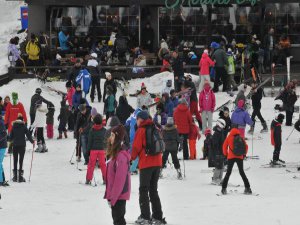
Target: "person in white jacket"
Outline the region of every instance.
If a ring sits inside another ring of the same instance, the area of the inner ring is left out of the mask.
[[[147,91],[146,87],[144,83],[142,83],[141,90],[140,94],[137,97],[137,108],[146,109],[148,109],[148,107],[151,103],[152,105],[152,99],[150,95]]]
[[[48,110],[46,106],[41,103],[43,102],[38,102],[36,107],[37,107],[36,111],[36,115],[34,123],[31,126],[32,129],[35,128],[35,130],[37,138],[37,144],[38,146],[35,152],[44,153],[44,152],[48,152],[48,150],[45,143],[44,134],[44,128],[46,124],[46,115],[48,112]]]

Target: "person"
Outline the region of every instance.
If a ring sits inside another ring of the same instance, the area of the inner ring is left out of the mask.
[[[166,125],[168,116],[167,116],[166,112],[165,114],[164,105],[162,103],[158,103],[156,107],[156,112],[153,119],[154,124],[160,129],[161,129]]]
[[[100,167],[102,175],[103,183],[106,183],[106,174],[105,153],[105,148],[106,150],[105,141],[106,143],[105,138],[106,129],[103,127],[102,122],[102,116],[98,113],[93,119],[94,124],[89,132],[88,137],[87,155],[89,155],[89,159],[88,168],[86,176],[86,184],[90,186],[93,176],[93,174],[97,160]]]
[[[3,116],[5,115],[5,109],[3,99],[0,95],[0,115]]]
[[[66,29],[65,29],[61,31],[60,31],[58,35],[59,42],[60,48],[63,52],[68,52],[70,49],[69,34],[68,34]]]
[[[210,67],[213,67],[215,64],[215,62],[211,60],[211,59],[208,54],[208,49],[205,49],[203,53],[199,62],[199,66],[200,70],[199,72],[200,78],[199,91],[200,93],[203,89],[205,81],[210,81]]]
[[[204,85],[204,89],[200,92],[199,97],[199,104],[200,110],[202,117],[202,130],[203,134],[206,129],[207,128],[211,128],[212,130],[212,116],[215,109],[216,102],[215,95],[210,86],[210,83],[208,82],[207,81]]]
[[[162,161],[162,167],[160,175],[160,177],[163,177],[162,169],[166,168],[166,164],[168,160],[169,154],[171,154],[172,160],[173,165],[177,172],[177,177],[179,180],[182,179],[182,175],[180,167],[180,164],[177,156],[178,152],[178,146],[180,145],[181,141],[176,126],[174,125],[174,121],[172,117],[167,118],[167,123],[162,132],[163,139],[165,143],[165,151],[163,152]]]
[[[183,150],[184,160],[189,160],[189,152],[188,145],[187,141],[191,126],[192,122],[192,117],[189,111],[189,109],[187,105],[187,101],[184,99],[180,99],[179,104],[175,110],[173,115],[175,126],[176,124],[179,134],[183,140]]]
[[[168,93],[163,93],[162,96],[161,100],[164,105],[165,113],[166,113],[168,117],[173,117],[174,107],[174,105],[170,98]]]
[[[279,49],[277,63],[283,65],[287,64],[286,63],[286,58],[291,56],[290,50],[291,46],[290,38],[289,38],[287,34],[282,34],[279,41],[278,46]]]
[[[224,129],[224,135],[226,138],[231,129],[231,120],[230,115],[229,108],[225,106],[223,109],[224,110],[221,110],[219,114],[219,118],[223,119],[226,123],[226,125]]]
[[[10,104],[11,103],[9,95],[8,97],[7,95],[4,99],[3,107],[2,112],[3,115],[5,115],[8,104]]]
[[[228,48],[227,52],[228,62],[228,66],[226,67],[228,76],[228,83],[227,81],[228,86],[228,90],[238,91],[237,85],[234,78],[235,76],[236,69],[235,62],[235,57],[233,53],[231,48]],[[232,90],[231,88],[232,86]]]
[[[197,140],[200,140],[201,136],[200,134],[200,130],[198,126],[197,127],[193,118],[188,138],[189,140],[190,157],[191,160],[195,160],[197,158],[197,154],[196,145]]]
[[[147,88],[143,82],[141,86],[141,91],[139,95],[137,97],[137,108],[145,109],[148,108],[149,105],[152,104],[152,99],[150,95],[147,91]]]
[[[88,93],[89,93],[92,81],[91,80],[91,76],[88,70],[86,69],[81,69],[77,77],[76,78],[76,85],[81,84],[81,87],[84,94],[85,99]]]
[[[209,155],[212,150],[212,133],[211,129],[207,128],[204,133],[205,137],[203,149],[203,157],[199,159],[202,160],[204,160],[208,158]]]
[[[30,119],[31,125],[34,123],[36,115],[37,103],[43,102],[44,103],[48,105],[53,105],[52,103],[41,96],[42,91],[41,88],[36,88],[35,93],[31,98],[30,109]]]
[[[73,104],[72,99],[73,101],[73,96],[75,93],[75,89],[70,81],[67,81],[66,83],[67,95],[65,97],[66,102],[67,100],[68,106],[68,122],[67,120],[68,125],[68,129],[69,131],[73,131],[74,129],[74,113],[72,109],[73,108]]]
[[[178,93],[180,91],[182,83],[184,79],[184,72],[183,68],[184,64],[183,60],[182,60],[177,51],[173,51],[172,54],[172,59],[173,59],[172,63],[172,67],[174,75],[174,83],[175,89]]]
[[[143,38],[142,37],[143,43],[143,47],[151,53],[153,52],[154,37],[155,37],[154,31],[150,24],[150,22],[147,22],[145,27],[142,32]]]
[[[48,150],[45,143],[44,134],[44,129],[46,122],[46,115],[48,112],[48,111],[47,107],[42,104],[42,102],[37,102],[36,117],[34,122],[31,126],[32,131],[35,127],[36,131],[37,141],[37,150],[36,148],[35,152],[43,153],[48,152]]]
[[[237,136],[241,136],[241,134],[239,130],[235,128],[233,128],[230,132],[228,136],[225,140],[223,146],[223,153],[226,157],[228,161],[227,164],[227,171],[222,184],[222,191],[221,189],[222,194],[226,194],[227,192],[227,187],[234,163],[237,163],[238,168],[241,176],[243,180],[245,188],[244,193],[247,194],[252,194],[252,190],[251,190],[249,181],[245,174],[243,167],[243,161],[247,154],[248,150],[248,146],[243,137],[240,139],[244,142],[243,146],[245,151],[244,155],[237,155],[234,153],[235,145],[239,142],[235,141],[236,137]],[[235,147],[242,147],[241,143],[240,145]]]
[[[119,119],[121,123],[121,124],[125,125],[126,121],[134,111],[134,110],[131,105],[129,105],[127,100],[126,95],[123,95],[119,97],[119,103],[116,109],[116,115]]]
[[[221,184],[224,170],[224,158],[222,149],[224,141],[226,137],[224,135],[224,130],[226,123],[223,119],[218,119],[216,125],[213,129],[214,130],[214,134],[212,136],[212,150],[209,154],[209,161],[212,161],[215,168],[213,174],[212,180],[212,184],[219,185]]]
[[[171,67],[172,69],[170,62],[170,56],[169,54],[165,54],[163,57],[162,64],[162,68],[161,66],[160,72],[171,72]]]
[[[113,94],[113,90],[111,86],[107,86],[106,89],[107,87],[106,94],[107,92],[107,97],[104,102],[104,114],[106,115],[106,119],[107,121],[110,117],[115,115],[115,110],[117,105],[117,101],[115,100],[115,96]]]
[[[97,57],[98,57],[96,53],[92,53],[91,56],[92,57],[88,60],[87,67],[87,68],[91,75],[91,78],[92,84],[90,97],[92,102],[94,102],[95,94],[95,89],[97,90],[98,102],[101,102],[102,97],[101,92],[101,71],[98,64]]]
[[[239,101],[242,100],[244,101],[245,104],[247,102],[247,100],[245,94],[245,89],[243,88],[241,88],[238,93],[236,97],[234,102],[235,106],[237,106]],[[246,109],[246,104],[245,105],[244,103],[244,108]]]
[[[165,86],[161,92],[161,95],[165,94],[163,93],[168,93],[169,94],[172,89],[172,81],[173,80],[169,79],[165,82]]]
[[[18,49],[19,39],[18,37],[15,37],[11,39],[9,44],[8,49],[9,60],[12,66],[16,66],[18,67],[20,66],[24,68],[22,70],[18,70],[16,71],[26,72],[25,66],[25,62],[24,61],[21,57],[21,51]]]
[[[273,159],[271,163],[274,165],[278,165],[280,163],[284,163],[284,161],[280,159],[280,154],[282,143],[282,124],[285,117],[284,115],[280,113],[272,122],[271,125],[271,143],[274,147],[273,155]]]
[[[223,84],[223,92],[226,92],[227,90],[227,73],[225,67],[226,66],[228,65],[228,61],[227,56],[225,51],[220,44],[216,43],[217,42],[212,42],[210,47],[214,49],[214,51],[212,55],[212,60],[216,61],[215,62],[215,77],[214,86],[213,90],[215,93],[219,91],[220,79],[222,80]]]
[[[32,32],[31,36],[31,40],[27,43],[26,48],[26,52],[28,56],[27,65],[28,66],[32,66],[34,67],[39,66],[40,54],[40,47],[38,42],[38,38]]]
[[[261,133],[268,132],[268,128],[266,122],[261,114],[261,102],[263,95],[263,89],[261,88],[257,88],[257,86],[258,86],[256,82],[252,82],[251,86],[252,90],[251,89],[252,93],[251,97],[253,110],[251,118],[253,122],[253,124],[248,132],[248,133],[253,134],[255,125],[255,120],[256,116],[258,117],[261,122],[263,129],[260,131]]]
[[[63,99],[61,102],[60,114],[59,115],[57,119],[59,122],[58,130],[59,134],[60,135],[56,138],[58,139],[62,139],[62,133],[66,139],[68,137],[67,132],[66,126],[68,119],[68,107],[66,105],[66,101]]]
[[[73,67],[67,72],[67,77],[69,83],[70,81],[72,85],[75,89],[77,86],[76,79],[78,76],[83,67],[82,68],[81,62],[82,64],[81,59],[78,58],[75,62]]]
[[[245,129],[247,124],[250,126],[254,125],[253,124],[253,122],[249,115],[249,114],[244,108],[244,102],[243,100],[239,100],[237,106],[237,107],[234,111],[231,116],[231,121],[232,127],[236,128],[240,131],[240,135],[244,138],[245,138]]]
[[[0,116],[0,186],[9,186],[8,182],[5,179],[4,171],[3,166],[3,161],[4,159],[7,146],[7,134],[3,119],[1,114]]]
[[[116,83],[113,78],[111,73],[107,72],[105,72],[106,80],[104,84],[103,102],[105,101],[107,92],[107,86],[111,86],[112,88],[112,93],[115,97],[117,92],[117,87]]]
[[[46,115],[46,123],[47,137],[48,139],[52,139],[54,135],[53,127],[54,125],[54,117],[55,109],[54,104],[50,103],[47,105],[48,113]]]
[[[132,148],[131,159],[134,160],[139,157],[140,180],[139,189],[139,199],[141,214],[138,218],[136,222],[138,224],[166,224],[164,219],[160,200],[157,189],[160,171],[162,164],[162,154],[160,153],[154,156],[150,155],[146,155],[145,142],[146,144],[146,127],[154,125],[152,120],[151,120],[147,111],[142,111],[137,114],[137,129],[133,143]],[[152,217],[150,210],[150,201],[152,206]]]
[[[177,107],[179,103],[178,95],[177,97],[176,92],[173,88],[170,92],[170,99],[172,102],[174,106],[173,110],[174,108],[174,111],[176,107]]]
[[[274,32],[274,28],[271,27],[269,30],[268,34],[264,37],[264,43],[265,57],[265,61],[264,59],[266,70],[267,68],[270,72],[271,70],[271,65],[273,62],[274,53],[276,41],[275,40]]]
[[[23,119],[23,114],[19,113],[17,118],[18,119],[14,121],[11,132],[9,136],[9,141],[13,143],[13,179],[12,177],[13,182],[25,182],[25,178],[23,177],[24,173],[23,166],[23,162],[26,149],[26,142],[25,135],[29,141],[30,141],[33,145],[34,141]],[[17,165],[19,161],[19,170],[17,169]]]
[[[128,151],[127,146],[124,146],[123,141],[126,131],[123,125],[120,125],[113,128],[110,136],[108,140],[108,145],[106,157],[108,158],[107,169],[107,178],[106,189],[104,198],[107,200],[112,212],[113,224],[118,225],[126,225],[125,215],[126,211],[126,201],[130,199],[131,187],[131,179],[129,170],[130,160],[130,155]]]

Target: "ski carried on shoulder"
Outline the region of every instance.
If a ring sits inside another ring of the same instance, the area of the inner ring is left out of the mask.
[[[271,80],[271,77],[268,78],[262,82],[255,88],[256,90],[260,88],[265,85],[265,84]],[[246,99],[250,99],[253,93],[253,91],[252,89],[246,97]]]
[[[225,107],[232,103],[232,100],[229,100],[223,104],[215,109],[214,112],[220,111]]]

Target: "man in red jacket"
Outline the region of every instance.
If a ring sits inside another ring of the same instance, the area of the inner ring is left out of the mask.
[[[162,165],[162,153],[154,156],[150,155],[146,155],[146,149],[145,151],[146,141],[146,126],[153,125],[153,121],[151,120],[147,111],[142,111],[137,114],[137,129],[134,140],[132,146],[132,152],[131,159],[134,160],[139,157],[140,180],[139,195],[139,201],[141,214],[135,223],[140,224],[165,224],[161,207],[161,204],[157,189],[158,185],[159,176]],[[152,207],[152,222],[151,220],[151,216],[149,200],[149,195]]]

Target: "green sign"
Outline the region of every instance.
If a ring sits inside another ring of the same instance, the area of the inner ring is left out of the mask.
[[[244,4],[250,3],[252,6],[256,4],[258,0],[165,0],[165,4],[166,8],[171,9],[178,7],[186,3],[186,5],[191,6],[189,7],[195,6],[199,6],[203,4],[206,5],[211,5],[216,4],[223,5],[227,5],[231,3],[235,3],[239,5]]]

